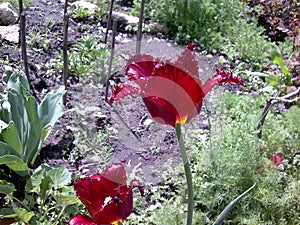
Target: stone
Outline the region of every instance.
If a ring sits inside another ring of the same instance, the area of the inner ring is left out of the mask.
[[[169,31],[167,27],[164,25],[157,22],[152,23],[154,24],[147,24],[145,25],[145,29],[150,31],[150,32],[155,34],[160,33],[165,35],[168,34],[168,30]]]
[[[98,10],[98,6],[90,2],[86,1],[85,1],[79,0],[81,1],[75,1],[69,5],[72,6],[76,8],[80,7],[84,9],[87,9],[90,15],[95,16],[97,15]]]
[[[138,17],[131,16],[124,13],[120,12],[113,11],[112,14],[112,21],[115,20],[118,22],[118,25],[126,26],[129,25],[133,27],[138,25],[139,19]],[[106,23],[107,21],[107,15],[105,15],[104,19],[103,17],[103,22]]]
[[[15,25],[4,26],[0,26],[0,37],[5,40],[12,43],[19,43],[19,25],[17,24],[13,24]]]
[[[0,25],[10,25],[16,23],[18,19],[18,14],[10,3],[6,2],[4,3],[0,3]]]

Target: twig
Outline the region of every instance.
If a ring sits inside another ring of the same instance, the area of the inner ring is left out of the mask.
[[[68,55],[67,50],[68,32],[68,27],[69,15],[67,14],[67,10],[68,0],[65,0],[64,10],[64,14],[63,21],[64,19],[63,30],[63,67],[63,81],[65,88],[66,92],[67,90],[67,86],[68,72]],[[67,99],[67,91],[64,96],[63,97],[63,102],[65,106]]]
[[[300,97],[295,97],[300,94],[300,86],[299,88],[292,92],[284,96],[280,97],[273,97],[269,98],[266,100],[266,104],[261,115],[257,128],[258,132],[257,136],[260,140],[262,137],[262,131],[263,125],[265,121],[267,115],[271,107],[276,104],[284,102],[285,103],[293,103],[298,102],[300,101]],[[292,98],[294,99],[291,99]]]
[[[144,15],[144,8],[145,0],[141,0],[140,11],[138,27],[137,34],[136,50],[136,54],[140,53],[141,49],[142,32],[142,28]]]
[[[108,17],[106,29],[104,40],[105,45],[107,43],[108,31],[111,23],[112,13],[113,8],[114,0],[111,0],[108,14]]]
[[[111,75],[112,64],[114,55],[115,42],[115,38],[117,29],[117,21],[115,20],[113,20],[113,32],[112,36],[111,53],[109,63],[108,72],[106,78],[106,86],[105,97],[105,101],[109,100],[108,99],[108,92],[109,84],[109,80],[112,76]]]
[[[26,20],[23,5],[23,1],[21,0],[19,0],[19,5],[20,23],[20,39],[21,47],[22,59],[23,61],[25,74],[27,78],[29,83],[30,83],[29,71],[28,66],[28,62],[26,46]]]

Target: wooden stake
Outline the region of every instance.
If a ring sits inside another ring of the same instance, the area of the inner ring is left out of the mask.
[[[106,78],[106,84],[105,101],[109,100],[108,99],[108,92],[109,84],[109,80],[111,77],[111,73],[112,65],[114,54],[115,43],[115,39],[117,28],[117,21],[115,20],[113,20],[113,31],[112,36],[111,53],[109,63],[108,72]]]
[[[111,22],[112,13],[113,9],[114,0],[111,0],[108,14],[108,19],[106,29],[104,40],[105,45],[107,42],[108,32]]]
[[[145,0],[141,0],[140,11],[138,27],[137,34],[136,50],[136,54],[139,54],[141,50],[141,47],[142,33],[143,20],[144,14],[144,10]]]
[[[68,54],[67,50],[68,32],[68,26],[69,16],[67,12],[67,10],[68,0],[65,0],[64,10],[64,14],[63,21],[64,19],[63,28],[63,81],[65,88],[66,92],[67,90],[69,88],[67,88],[68,70]],[[62,99],[65,106],[67,99],[67,91]]]
[[[30,85],[30,79],[29,75],[28,62],[26,44],[26,20],[23,5],[23,1],[21,0],[19,0],[19,5],[20,23],[20,35],[21,51],[24,68],[25,74],[28,80],[28,81]]]

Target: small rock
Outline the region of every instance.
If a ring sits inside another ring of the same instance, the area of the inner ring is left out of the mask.
[[[116,20],[118,23],[118,25],[122,25],[126,26],[128,25],[133,26],[137,26],[139,21],[139,18],[137,17],[131,16],[121,12],[112,12],[112,20]],[[107,21],[107,15],[105,15],[104,19],[103,17],[103,22],[106,23]]]
[[[14,43],[18,43],[19,41],[19,25],[17,24],[13,25],[5,26],[0,26],[0,34],[1,38],[2,38],[8,41],[9,42]]]
[[[18,14],[10,3],[6,2],[4,3],[0,3],[0,25],[10,25],[16,23],[18,19]]]
[[[72,3],[70,5],[76,8],[80,7],[84,9],[88,9],[89,14],[93,16],[97,16],[98,6],[90,2],[85,1],[81,0],[79,1],[75,1]]]
[[[157,22],[153,22],[155,23],[149,25],[145,25],[146,30],[147,29],[150,29],[151,32],[156,34],[159,33],[164,34],[164,35],[168,34],[168,30],[169,31],[167,27],[166,26],[161,24]]]

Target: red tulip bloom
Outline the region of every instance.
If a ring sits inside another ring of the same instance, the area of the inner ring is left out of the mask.
[[[240,77],[233,77],[232,73],[216,70],[216,75],[211,79],[207,80],[203,86],[199,77],[198,64],[195,57],[195,53],[191,51],[195,45],[188,45],[187,47],[175,62],[163,61],[156,59],[149,55],[141,54],[135,55],[130,59],[126,69],[126,74],[130,80],[135,82],[139,88],[126,84],[116,85],[113,90],[110,102],[118,101],[129,94],[139,94],[142,98],[149,112],[156,122],[165,125],[169,125],[174,127],[178,123],[182,125],[188,122],[199,114],[202,106],[202,101],[205,96],[216,84],[228,82],[243,85],[243,82]]]
[[[126,173],[123,164],[113,164],[104,171],[103,173],[94,175],[90,177],[76,179],[74,183],[74,188],[78,197],[84,204],[90,215],[77,214],[77,215],[69,220],[68,225],[105,225],[116,224],[123,221],[131,214],[133,207],[133,199],[132,190],[134,187],[138,187],[142,194],[142,186],[135,180],[132,181],[128,187],[127,182]]]
[[[283,164],[284,154],[285,153],[278,153],[274,155],[270,155],[270,158],[276,166],[281,165],[279,164]]]

